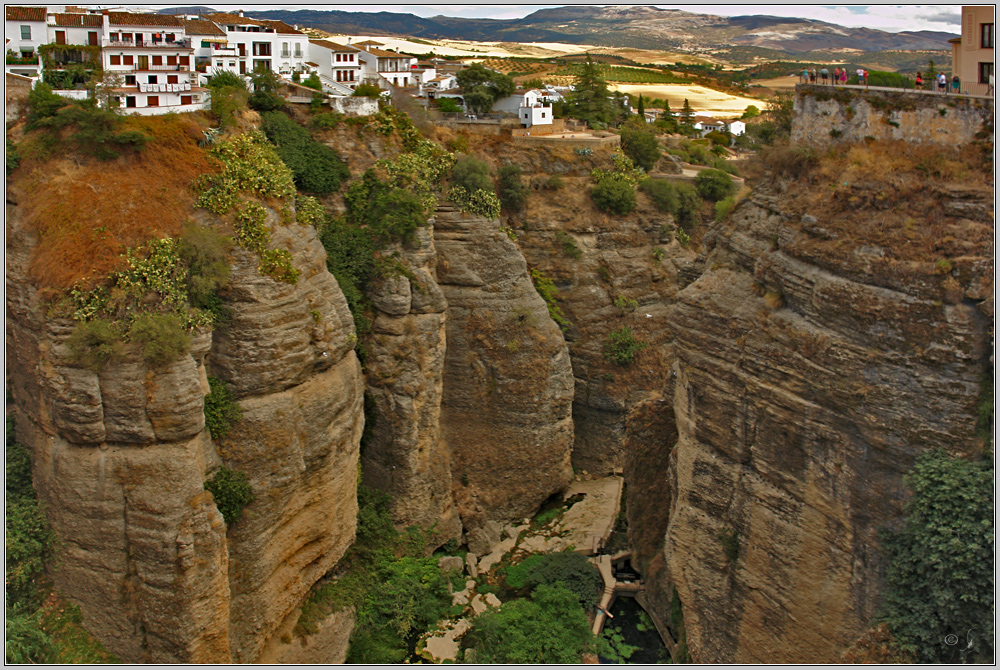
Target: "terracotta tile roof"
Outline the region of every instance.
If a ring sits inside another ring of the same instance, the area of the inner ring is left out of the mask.
[[[227,34],[214,23],[208,20],[181,20],[182,25],[185,29],[185,33],[189,35],[209,35],[224,36]]]
[[[81,7],[75,6],[65,6],[65,13],[89,13],[87,9]]]
[[[402,54],[396,52],[383,50],[374,48],[371,48],[365,51],[378,57],[387,58],[411,58],[410,56],[406,56]]]
[[[274,29],[276,33],[285,34],[305,34],[280,20],[265,20],[266,27]]]
[[[309,61],[308,61],[304,64],[314,67],[318,67],[320,66],[316,63]]]
[[[126,12],[109,12],[110,25],[115,26],[147,26],[170,27],[181,27],[181,21],[174,15],[141,14]]]
[[[55,26],[74,27],[103,27],[103,17],[98,15],[75,13],[60,13],[55,15]]]
[[[309,43],[337,52],[358,52],[360,50],[350,46],[341,45],[327,40],[316,40],[310,39]]]
[[[382,43],[375,41],[371,40],[367,40],[365,41],[357,43],[360,45],[366,45],[374,47],[384,46],[384,43]]]
[[[265,22],[246,17],[241,17],[235,14],[229,13],[215,13],[211,14],[203,14],[202,18],[210,20],[220,24],[244,25],[266,26]]]
[[[6,20],[11,21],[46,21],[46,7],[25,7],[9,6],[5,8],[6,10]]]

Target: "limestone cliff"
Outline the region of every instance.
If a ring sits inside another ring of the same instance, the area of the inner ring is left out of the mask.
[[[486,521],[519,518],[534,512],[548,496],[566,487],[571,478],[570,454],[573,443],[572,401],[573,387],[569,355],[561,332],[532,284],[523,256],[496,222],[461,213],[448,206],[438,207],[434,227],[438,282],[448,303],[447,342],[441,405],[441,433],[450,453],[453,493],[466,531],[482,526]]]
[[[267,638],[319,577],[336,562],[354,536],[357,450],[362,424],[362,380],[351,342],[353,327],[346,303],[324,265],[325,254],[311,227],[277,226],[269,213],[274,243],[291,251],[302,276],[295,287],[258,276],[256,257],[234,250],[233,279],[227,296],[235,310],[230,327],[196,337],[189,353],[164,366],[152,368],[130,347],[96,373],[73,363],[65,343],[73,322],[48,316],[39,292],[27,280],[26,268],[36,241],[14,207],[8,211],[8,359],[19,437],[33,453],[35,485],[62,545],[55,582],[64,594],[81,604],[87,627],[123,660],[138,662],[220,662],[253,660]],[[240,521],[227,528],[203,482],[220,462],[246,473],[257,496]],[[237,429],[216,445],[205,429],[203,406],[208,372],[231,383],[245,414]]]
[[[408,268],[405,274],[381,281],[372,296],[376,313],[364,372],[375,411],[370,413],[371,437],[362,452],[362,470],[365,483],[392,494],[394,518],[398,525],[433,529],[431,541],[436,545],[460,536],[462,528],[451,494],[451,456],[441,436],[440,421],[446,347],[447,302],[435,277],[437,259],[431,227],[417,230],[416,242],[401,249],[400,261]]]
[[[659,585],[674,584],[684,605],[688,641],[695,660],[705,662],[832,662],[866,626],[877,605],[880,567],[877,532],[900,517],[906,493],[901,479],[922,451],[940,446],[969,456],[982,449],[974,419],[992,304],[984,301],[992,282],[991,220],[980,207],[992,196],[990,187],[955,193],[944,184],[932,194],[951,215],[940,222],[927,217],[925,226],[951,226],[963,234],[941,240],[931,256],[899,241],[914,238],[912,229],[884,225],[868,229],[864,220],[877,214],[855,207],[858,221],[842,219],[834,206],[805,213],[766,188],[739,207],[730,223],[715,226],[706,240],[705,272],[678,294],[672,317],[676,331],[676,390],[673,401],[678,436],[665,486],[673,492],[662,554],[667,576]],[[865,242],[876,232],[884,237],[882,246]],[[932,262],[935,253],[950,259],[947,264]]]

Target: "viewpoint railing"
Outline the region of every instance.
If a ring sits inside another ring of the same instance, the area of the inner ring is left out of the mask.
[[[905,81],[902,86],[867,85],[855,83],[841,84],[819,81],[815,82],[801,83],[796,86],[812,86],[858,90],[887,91],[901,91],[907,93],[946,96],[952,96],[982,98],[994,98],[994,88],[985,83],[959,83],[958,89],[954,88],[953,83],[949,81],[946,89],[940,89],[936,81],[924,81],[921,87],[917,87],[914,81]]]

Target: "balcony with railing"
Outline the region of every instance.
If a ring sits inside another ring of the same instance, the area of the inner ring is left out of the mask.
[[[192,44],[190,39],[170,41],[162,40],[146,40],[142,39],[130,40],[116,40],[105,38],[102,41],[104,47],[111,48],[144,48],[167,49],[192,49]]]

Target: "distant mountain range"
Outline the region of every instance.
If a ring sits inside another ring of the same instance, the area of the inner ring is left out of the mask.
[[[540,10],[520,19],[469,19],[440,16],[425,18],[403,13],[302,10],[249,11],[247,15],[263,19],[278,19],[294,25],[310,27],[333,33],[408,36],[427,39],[446,39],[494,42],[558,42],[609,47],[698,51],[739,46],[754,46],[774,49],[793,54],[824,50],[856,49],[862,51],[909,50],[949,50],[948,40],[958,36],[950,33],[927,31],[892,33],[864,28],[848,28],[816,20],[765,16],[724,17],[678,10],[643,6],[572,6]],[[207,7],[177,7],[161,10],[161,13],[192,13],[210,11]]]

